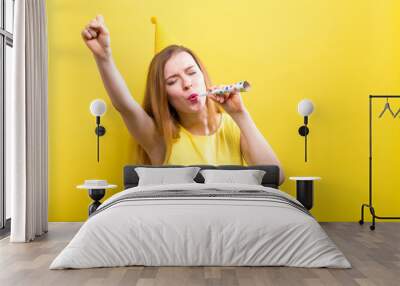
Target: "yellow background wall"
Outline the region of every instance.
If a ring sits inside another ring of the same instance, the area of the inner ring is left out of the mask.
[[[133,96],[138,102],[142,102],[147,69],[154,52],[154,28],[149,19],[156,15],[166,41],[179,41],[195,51],[205,63],[214,84],[248,80],[252,85],[252,91],[243,95],[244,102],[258,127],[276,152],[285,169],[286,176],[321,176],[322,180],[315,183],[315,200],[312,212],[319,221],[358,221],[360,204],[368,200],[368,94],[400,94],[400,1],[344,0],[319,1],[305,0],[211,1],[99,0],[47,0],[49,52],[49,221],[84,221],[87,217],[87,208],[91,201],[85,191],[74,188],[86,179],[102,178],[118,185],[119,189],[108,191],[106,198],[122,189],[122,172],[124,164],[135,164],[135,141],[130,136],[120,116],[113,108],[104,88],[93,57],[81,38],[80,31],[97,14],[102,14],[111,33],[111,42],[114,59]],[[378,215],[398,215],[400,199],[399,160],[400,118],[376,119],[385,101],[375,103],[374,114],[374,194]],[[96,154],[95,118],[89,113],[89,103],[96,98],[105,99],[109,108],[102,121],[108,132],[101,139],[101,161],[97,163]],[[309,119],[309,162],[304,163],[304,138],[298,135],[297,130],[303,119],[297,114],[297,104],[303,97],[314,101],[315,110]],[[287,179],[280,189],[295,196],[295,183]],[[400,105],[400,101],[391,100],[396,112]]]

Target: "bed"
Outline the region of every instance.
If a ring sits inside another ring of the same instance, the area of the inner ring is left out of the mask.
[[[58,269],[131,266],[135,265],[154,266],[270,266],[351,268],[351,264],[328,236],[310,212],[293,197],[279,189],[279,167],[271,165],[244,166],[234,165],[191,165],[203,170],[260,170],[265,171],[260,185],[229,183],[205,183],[200,171],[195,177],[193,183],[144,185],[139,185],[138,167],[155,168],[180,168],[189,166],[175,165],[152,166],[140,165],[126,165],[123,170],[124,190],[108,198],[85,222],[70,242],[53,261],[49,268]]]

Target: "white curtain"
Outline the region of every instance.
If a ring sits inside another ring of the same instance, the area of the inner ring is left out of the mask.
[[[6,99],[6,187],[11,189],[11,229],[10,242],[28,242],[48,231],[48,130],[47,117],[48,113],[47,104],[48,87],[47,52],[47,26],[45,0],[16,0],[15,4],[14,31],[14,64],[12,90],[11,96]]]

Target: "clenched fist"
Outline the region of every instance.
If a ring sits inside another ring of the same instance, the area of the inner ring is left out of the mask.
[[[110,35],[108,30],[104,22],[104,19],[102,15],[97,15],[95,19],[92,19],[86,27],[82,30],[81,34],[84,41],[90,50],[91,50],[95,57],[102,59],[109,59],[111,56]]]
[[[232,116],[232,115],[242,113],[246,111],[246,110],[245,106],[241,97],[240,91],[236,88],[231,92],[225,92],[221,94],[211,94],[207,96],[216,102],[217,102],[221,105],[226,112]],[[223,85],[219,85],[215,86],[211,86],[208,91],[212,91],[216,89],[221,89]]]

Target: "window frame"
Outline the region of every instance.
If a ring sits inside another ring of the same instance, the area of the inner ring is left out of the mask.
[[[7,60],[6,47],[8,46],[13,48],[13,34],[6,30],[6,17],[11,16],[6,14],[6,0],[0,0],[1,9],[0,38],[0,61],[1,65],[0,70],[0,237],[7,235],[10,231],[11,218],[7,219],[6,216],[6,200],[5,177],[5,130],[6,126],[5,119],[5,106],[6,84],[5,80],[6,74],[6,58]],[[14,23],[15,9],[15,0],[8,0],[12,2],[13,7],[12,10],[14,15],[11,15]],[[14,27],[12,29],[14,32]]]

